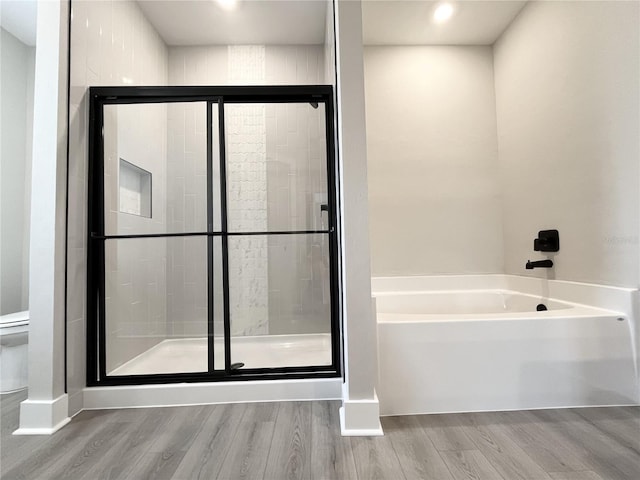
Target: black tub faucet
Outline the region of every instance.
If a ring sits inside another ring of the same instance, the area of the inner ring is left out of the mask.
[[[553,266],[553,261],[549,259],[545,259],[547,260],[543,260],[531,262],[532,261],[528,260],[525,267],[526,269],[543,268],[552,268]]]

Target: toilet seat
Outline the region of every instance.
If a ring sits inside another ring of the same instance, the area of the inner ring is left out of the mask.
[[[1,322],[0,325],[0,329],[15,327],[26,325],[28,325],[29,321],[18,321],[14,322]]]
[[[29,317],[28,312],[18,312],[16,313],[0,316],[0,336],[11,335],[28,332],[29,322]]]

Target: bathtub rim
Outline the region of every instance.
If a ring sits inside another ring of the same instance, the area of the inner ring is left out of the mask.
[[[377,324],[392,324],[397,325],[406,324],[429,323],[461,323],[494,322],[525,321],[541,321],[546,319],[587,318],[610,318],[623,319],[619,321],[628,321],[628,317],[621,312],[609,311],[598,309],[587,308],[566,309],[564,310],[537,312],[521,312],[454,314],[408,314],[376,313]]]
[[[555,302],[564,305],[564,308],[554,309],[543,311],[528,311],[524,312],[510,311],[482,313],[430,313],[426,312],[414,313],[384,312],[375,311],[377,323],[409,323],[443,321],[482,321],[533,320],[549,318],[581,317],[617,317],[627,321],[629,316],[622,311],[612,310],[568,301],[560,299],[540,296],[518,291],[498,289],[460,289],[456,290],[418,291],[393,291],[377,293],[372,297],[375,299],[387,297],[407,297],[417,295],[462,295],[471,293],[480,294],[519,295],[535,299],[541,303]],[[392,321],[391,317],[396,317]]]
[[[629,318],[633,317],[635,309],[634,303],[639,292],[638,288],[612,286],[507,274],[463,274],[461,275],[426,275],[404,276],[376,276],[371,279],[372,294],[374,298],[387,292],[398,291],[436,291],[440,292],[448,290],[480,290],[497,289],[510,290],[553,300],[623,313]]]

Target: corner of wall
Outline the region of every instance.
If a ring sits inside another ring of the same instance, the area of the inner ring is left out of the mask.
[[[364,101],[364,66],[362,38],[362,21],[361,2],[340,0],[336,4],[337,100],[339,122],[338,139],[341,169],[341,240],[343,288],[345,295],[343,303],[343,320],[345,384],[343,390],[343,407],[341,411],[341,425],[344,434],[363,435],[380,435],[378,400],[375,393],[375,383],[377,375],[376,348],[377,340],[375,319],[371,307],[371,279],[368,219],[366,128]]]
[[[633,299],[631,321],[630,325],[632,337],[635,342],[633,346],[636,360],[636,376],[638,380],[639,389],[638,390],[636,399],[636,403],[640,406],[640,290],[636,290],[633,295]]]
[[[52,433],[68,421],[68,409],[67,396],[65,392],[65,357],[64,324],[66,320],[64,308],[67,169],[67,144],[59,141],[68,135],[67,69],[69,1],[63,0],[38,3],[36,63],[35,67],[33,137],[33,158],[31,226],[39,233],[30,237],[30,297],[29,304],[30,318],[28,374],[29,382],[28,399],[22,402],[20,418],[21,434],[43,429],[43,433]]]

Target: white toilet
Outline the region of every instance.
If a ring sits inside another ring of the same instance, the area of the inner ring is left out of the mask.
[[[29,311],[24,311],[11,314],[0,316],[0,394],[13,392],[27,387],[28,357],[28,345]]]

